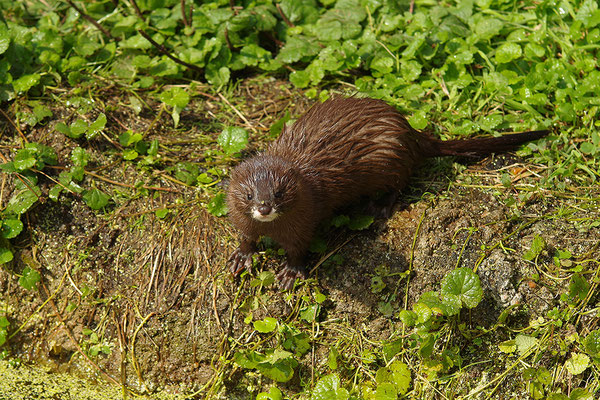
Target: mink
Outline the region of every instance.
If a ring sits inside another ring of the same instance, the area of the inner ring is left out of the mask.
[[[384,192],[396,192],[405,187],[414,168],[427,157],[448,156],[478,156],[510,150],[525,142],[535,140],[548,134],[547,130],[532,131],[493,137],[442,141],[425,132],[415,131],[400,112],[383,101],[370,98],[348,97],[334,97],[324,102],[314,105],[290,127],[284,127],[278,139],[270,144],[266,151],[242,162],[232,171],[227,197],[230,220],[241,233],[241,243],[228,260],[231,272],[235,275],[251,267],[257,240],[262,236],[269,236],[285,250],[287,256],[282,269],[277,276],[281,289],[292,289],[296,278],[306,278],[305,257],[311,240],[320,222],[331,216],[334,211],[364,196]]]

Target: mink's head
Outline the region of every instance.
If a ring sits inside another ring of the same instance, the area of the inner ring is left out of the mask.
[[[294,211],[295,207],[303,196],[303,177],[293,165],[280,158],[268,155],[259,155],[242,163],[233,171],[228,190],[227,201],[232,217],[243,217],[250,218],[256,221],[266,223],[275,221],[289,213]]]

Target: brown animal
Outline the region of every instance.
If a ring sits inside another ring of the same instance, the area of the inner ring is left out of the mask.
[[[297,277],[306,277],[305,256],[316,227],[336,209],[361,197],[383,191],[396,192],[406,186],[413,170],[425,157],[446,156],[474,156],[510,150],[525,142],[544,137],[549,131],[534,131],[489,138],[442,141],[412,128],[401,113],[381,100],[353,97],[349,98],[335,97],[311,108],[289,128],[285,128],[278,139],[270,145],[266,151],[241,163],[232,173],[227,199],[231,221],[242,233],[241,243],[229,259],[230,269],[234,275],[251,266],[256,242],[260,236],[269,236],[285,249],[287,258],[278,277],[281,288],[291,289]]]

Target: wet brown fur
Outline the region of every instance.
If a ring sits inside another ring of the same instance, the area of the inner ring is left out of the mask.
[[[493,138],[441,141],[427,134],[414,130],[397,110],[383,101],[367,98],[348,98],[336,97],[311,108],[295,122],[291,128],[285,128],[278,139],[270,145],[267,151],[242,163],[233,171],[228,192],[228,203],[231,221],[242,233],[242,242],[230,259],[232,273],[237,273],[251,266],[251,258],[256,240],[263,235],[271,237],[287,251],[287,263],[279,277],[283,288],[290,288],[297,277],[304,276],[304,257],[317,225],[336,209],[361,197],[381,191],[397,191],[406,185],[414,167],[425,157],[452,155],[480,155],[512,149],[521,143],[547,135],[546,131],[528,132]],[[279,215],[272,222],[261,222],[251,217],[249,209],[258,202],[276,209]],[[253,194],[253,200],[248,200],[248,193]]]

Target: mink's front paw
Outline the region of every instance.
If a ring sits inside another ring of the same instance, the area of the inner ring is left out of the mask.
[[[228,262],[231,273],[235,276],[238,276],[244,269],[251,270],[252,266],[252,258],[253,252],[248,253],[244,252],[238,247],[232,254],[229,259]]]
[[[306,278],[306,271],[303,267],[299,266],[294,267],[285,262],[282,270],[277,274],[277,278],[279,282],[279,287],[283,290],[290,290],[292,289],[297,278],[304,279]]]

